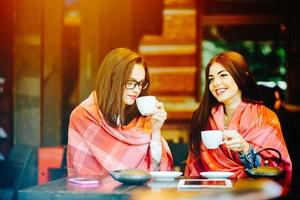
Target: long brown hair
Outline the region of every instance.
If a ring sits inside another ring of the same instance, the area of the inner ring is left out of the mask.
[[[98,70],[96,84],[96,89],[97,100],[99,108],[103,115],[106,122],[111,126],[115,127],[126,124],[130,121],[135,117],[140,115],[135,103],[132,105],[127,105],[123,110],[122,103],[122,97],[124,89],[124,85],[129,78],[134,65],[135,64],[140,64],[144,66],[145,70],[145,80],[149,83],[148,87],[144,90],[142,90],[140,96],[148,95],[150,86],[150,81],[148,69],[146,64],[141,56],[134,52],[126,48],[118,48],[111,51],[106,55],[101,64]]]
[[[205,88],[203,97],[199,106],[193,114],[191,124],[191,129],[189,137],[190,149],[197,157],[199,155],[201,138],[201,131],[208,129],[208,119],[211,113],[211,109],[216,105],[220,104],[210,91],[209,88],[209,82],[208,78],[210,66],[214,63],[219,63],[230,73],[242,94],[242,100],[246,102],[253,103],[262,103],[258,90],[255,79],[249,68],[247,63],[244,57],[240,54],[232,51],[227,51],[229,52],[224,52],[212,58],[207,65],[205,73]]]

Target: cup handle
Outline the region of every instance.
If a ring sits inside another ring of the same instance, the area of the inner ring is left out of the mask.
[[[220,145],[225,143],[226,141],[227,143],[227,138],[224,139],[224,141],[222,137],[222,142],[221,140]]]

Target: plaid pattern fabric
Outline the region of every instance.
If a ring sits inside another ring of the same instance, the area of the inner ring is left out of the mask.
[[[150,147],[151,134],[150,123],[150,118],[140,117],[133,120],[126,126],[115,128],[109,126],[103,118],[95,99],[95,91],[89,97],[72,111],[70,118],[68,137],[67,160],[68,176],[81,175],[95,175],[106,174],[110,171],[134,168],[143,169],[149,171],[153,170]],[[167,143],[162,137],[162,158],[159,166],[160,170],[173,170],[173,159]]]
[[[284,140],[279,121],[275,113],[263,105],[253,104],[241,102],[232,119],[228,126],[228,130],[238,130],[245,140],[250,143],[257,152],[265,148],[271,147],[276,149],[281,152],[283,160],[279,166],[281,170],[292,171],[292,165],[288,151]],[[206,149],[202,142],[200,145],[200,161],[190,152],[187,162],[187,166],[185,171],[185,175],[190,176],[196,176],[203,171],[229,171],[234,172],[237,178],[246,176],[246,173],[237,153],[229,150],[223,145],[216,149]],[[212,109],[212,113],[210,118],[208,128],[222,130],[224,129],[224,113],[223,106],[221,105]],[[270,157],[271,156],[278,157],[277,153],[270,151],[262,151],[262,156]],[[276,161],[269,160],[269,166],[275,166],[277,165]],[[264,162],[262,158],[262,166]]]

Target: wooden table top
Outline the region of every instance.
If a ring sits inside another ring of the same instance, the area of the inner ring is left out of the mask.
[[[178,179],[170,181],[160,181],[152,180],[142,185],[126,185],[114,180],[108,175],[104,176],[99,176],[99,184],[88,186],[84,186],[68,182],[68,178],[63,178],[52,181],[42,185],[35,186],[18,191],[18,199],[25,200],[37,200],[43,199],[52,200],[62,199],[66,200],[75,199],[123,199],[121,200],[130,199],[137,200],[141,199],[158,200],[162,199],[166,200],[171,199],[192,199],[197,198],[218,199],[228,197],[229,199],[252,195],[251,198],[258,199],[266,199],[280,196],[285,193],[286,186],[277,181],[270,179],[258,179],[248,178],[236,180],[232,180],[233,186],[232,188],[218,189],[203,189],[203,188],[195,190],[181,190],[177,188]],[[178,177],[180,179],[191,178],[189,177]],[[275,189],[277,192],[273,193]]]

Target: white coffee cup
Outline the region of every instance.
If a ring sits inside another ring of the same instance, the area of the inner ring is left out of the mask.
[[[205,131],[201,131],[201,137],[203,142],[207,149],[215,149],[219,147],[219,145],[223,144],[225,141],[224,142],[222,138],[223,136],[223,132],[220,130],[207,130]]]
[[[138,109],[141,114],[145,116],[148,116],[153,114],[156,106],[157,101],[155,97],[156,96],[144,96],[137,98],[136,101]]]

